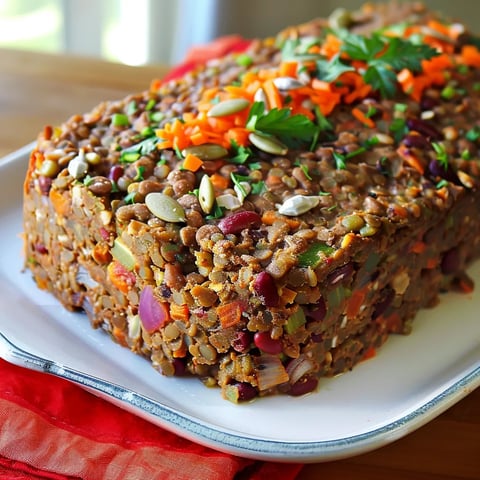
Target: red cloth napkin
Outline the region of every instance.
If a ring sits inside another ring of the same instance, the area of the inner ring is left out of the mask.
[[[273,463],[250,460],[219,452],[184,439],[119,408],[62,379],[12,365],[0,359],[0,479],[46,479],[61,480],[72,479],[153,480],[157,479],[194,480],[260,480],[264,479],[293,480],[301,470],[302,465]],[[189,53],[184,62],[172,70],[162,82],[179,77],[208,59],[222,56],[230,52],[245,50],[250,42],[238,36],[234,35],[221,38],[207,45],[195,47]]]
[[[283,464],[255,461],[219,452],[184,439],[123,410],[69,382],[53,376],[25,369],[0,360],[0,478],[22,479],[104,479],[121,480],[125,479],[225,480],[239,478],[246,480],[270,479],[293,480],[301,469],[300,464]]]

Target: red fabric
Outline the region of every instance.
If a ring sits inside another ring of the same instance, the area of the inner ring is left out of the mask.
[[[283,464],[254,461],[219,452],[194,443],[160,428],[117,407],[62,379],[18,367],[0,359],[0,479],[19,480],[35,479],[62,480],[87,479],[138,480],[142,479],[209,480],[226,480],[235,478],[245,480],[261,480],[265,479],[294,480],[302,468],[301,464]],[[245,50],[251,42],[234,35],[220,38],[210,44],[193,48],[186,57],[185,62],[173,69],[162,82],[180,77],[196,66],[212,58],[216,58],[226,54]]]
[[[22,479],[31,478],[59,480],[70,479],[124,479],[227,480],[242,472],[244,480],[259,480],[265,478],[274,478],[284,480],[294,479],[302,468],[300,464],[282,464],[254,461],[219,452],[184,439],[119,408],[62,379],[16,366],[0,360],[0,478]]]

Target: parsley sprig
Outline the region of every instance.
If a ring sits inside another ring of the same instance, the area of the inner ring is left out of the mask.
[[[326,64],[324,59],[317,61],[317,74],[322,80],[333,81],[342,73],[354,69],[349,62],[353,61],[361,61],[366,63],[367,67],[362,74],[365,82],[371,85],[374,89],[379,91],[383,97],[393,97],[397,89],[397,73],[403,69],[407,69],[413,72],[419,72],[422,68],[422,61],[430,59],[439,54],[435,49],[427,45],[419,44],[397,37],[385,37],[377,32],[368,37],[347,32],[339,32],[343,44],[340,50],[340,54],[334,57]],[[344,53],[348,58],[343,58]]]
[[[266,112],[264,101],[254,102],[250,110],[248,119],[246,125],[247,129],[269,135],[272,135],[290,147],[297,146],[299,142],[308,142],[318,133],[319,126],[313,123],[310,119],[303,115],[292,115],[290,109],[286,108],[275,108]]]

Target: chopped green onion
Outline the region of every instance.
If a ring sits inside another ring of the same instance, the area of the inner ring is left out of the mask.
[[[112,125],[116,127],[121,127],[130,125],[129,124],[129,120],[127,115],[122,113],[114,113],[112,116]]]
[[[298,256],[298,265],[301,267],[309,267],[316,268],[321,262],[335,251],[335,249],[323,242],[318,242],[309,246],[309,248]]]

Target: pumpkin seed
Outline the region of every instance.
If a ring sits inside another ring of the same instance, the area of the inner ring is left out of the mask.
[[[213,185],[208,175],[204,175],[200,182],[198,194],[198,198],[200,205],[202,209],[206,214],[210,213],[213,207],[215,199],[215,194],[214,190]]]
[[[232,99],[225,100],[216,104],[209,110],[207,115],[210,117],[220,117],[230,115],[241,111],[248,107],[250,103],[247,99],[241,98],[234,98]]]
[[[182,151],[182,155],[185,157],[189,154],[195,155],[202,160],[214,160],[222,158],[228,155],[228,150],[220,145],[216,144],[201,144],[203,145],[191,146],[186,148]]]
[[[302,82],[297,79],[293,77],[283,76],[285,77],[278,77],[274,79],[273,78],[273,82],[278,89],[282,91],[285,91],[300,88],[304,86]]]
[[[328,20],[329,26],[333,29],[337,29],[348,28],[353,23],[353,19],[351,13],[347,9],[343,8],[337,8],[329,15]]]
[[[245,199],[251,191],[252,189],[251,185],[247,182],[242,181],[244,182],[239,182],[238,184],[234,185],[234,189],[241,204],[243,204],[243,203]]]
[[[291,216],[295,216],[303,214],[319,205],[321,199],[317,196],[295,195],[295,196],[288,198],[283,204],[278,207],[278,212],[283,215]]]
[[[152,214],[164,221],[176,223],[179,222],[185,222],[185,212],[183,208],[174,198],[159,192],[150,192],[145,198],[145,204]]]
[[[285,155],[288,151],[288,147],[274,137],[265,135],[258,133],[253,132],[249,134],[249,139],[254,146],[263,151],[275,155]]]
[[[266,107],[267,104],[267,98],[265,93],[263,89],[262,88],[258,88],[255,93],[254,96],[254,102],[263,102]]]

